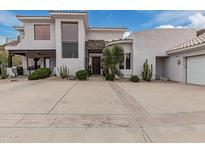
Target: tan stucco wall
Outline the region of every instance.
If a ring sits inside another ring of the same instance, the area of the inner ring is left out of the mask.
[[[81,69],[84,69],[85,67],[85,43],[86,35],[83,20],[81,19],[55,19],[55,23],[56,29],[55,33],[56,37],[56,67],[59,67],[64,65],[68,67],[69,69],[70,74],[75,74],[75,72]],[[64,21],[78,22],[78,58],[62,58],[62,47],[61,30],[61,22]]]
[[[91,31],[91,30],[87,32],[87,36],[86,39],[89,40],[103,40],[108,41],[122,39],[123,37],[124,32],[122,31],[104,31],[98,30],[100,31],[94,30]]]
[[[185,83],[186,81],[186,57],[201,55],[204,55],[205,53],[205,47],[204,47],[200,49],[193,49],[187,52],[174,54],[169,56],[170,57],[166,58],[165,65],[166,76],[171,80]],[[181,62],[180,66],[179,64],[178,66],[177,62],[179,59]]]
[[[148,59],[149,63],[153,64],[153,78],[155,78],[156,72],[156,56],[165,56],[166,52],[165,51],[176,46],[177,45],[181,43],[191,39],[196,36],[196,31],[193,29],[153,29],[155,30],[150,30],[142,32],[136,32],[132,34],[131,34],[129,38],[133,39],[133,74],[137,74],[137,75],[141,76],[142,67],[145,60],[146,59]]]
[[[38,22],[32,21],[34,22],[28,22],[24,23],[24,32],[25,34],[20,43],[16,46],[9,46],[8,49],[22,50],[23,49],[41,49],[55,49],[55,23],[50,20],[51,21]],[[50,36],[50,40],[34,40],[34,24],[44,24],[42,23],[50,24],[50,32],[51,30]]]

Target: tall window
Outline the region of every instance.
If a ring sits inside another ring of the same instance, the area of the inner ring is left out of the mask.
[[[62,58],[78,58],[78,23],[76,22],[62,22],[61,26],[62,30]]]
[[[122,63],[121,61],[119,65],[119,69],[124,69],[124,53],[123,55],[123,59]]]
[[[35,24],[34,27],[34,40],[50,40],[50,25],[48,24]]]
[[[131,53],[127,53],[125,54],[126,56],[125,57],[126,69],[131,69]]]
[[[122,62],[120,63],[119,68],[122,69],[131,69],[131,53],[124,53],[124,57]]]

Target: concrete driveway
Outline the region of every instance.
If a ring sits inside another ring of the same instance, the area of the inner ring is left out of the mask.
[[[205,142],[205,87],[201,86],[187,85],[172,83],[153,82],[149,83],[113,82],[104,81],[98,78],[94,78],[88,81],[66,81],[50,79],[35,81],[19,81],[0,84],[0,142],[142,142]]]

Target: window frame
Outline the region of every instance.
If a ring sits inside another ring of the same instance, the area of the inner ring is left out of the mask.
[[[132,68],[132,53],[130,52],[124,52],[123,57],[124,55],[123,59],[122,63],[123,61],[123,69],[118,68],[121,70],[131,70]],[[131,68],[127,69],[126,60],[126,54],[130,54],[130,67]]]
[[[49,24],[34,24],[34,40],[37,41],[47,41],[51,40],[51,25]],[[37,26],[49,26],[49,39],[36,39],[36,34],[35,27]]]
[[[130,70],[131,68],[131,55],[133,54],[129,53],[125,53],[124,60],[125,64],[125,68],[126,70]],[[126,57],[127,57],[126,54],[129,54],[130,55],[129,59],[130,57],[130,64],[129,62],[130,68],[127,68]]]
[[[78,37],[79,33],[78,31],[79,27],[78,28],[79,24],[78,21],[62,21],[61,24],[61,52],[62,50],[61,54],[61,58],[64,59],[78,59],[79,57],[79,35]],[[68,24],[76,24],[77,26],[77,41],[72,40],[68,41],[69,40],[63,41],[63,38],[62,31],[63,33],[62,29],[62,25],[67,23]],[[72,43],[77,43],[77,57],[72,58],[74,57],[63,57],[63,44],[65,43],[69,43],[67,44]]]

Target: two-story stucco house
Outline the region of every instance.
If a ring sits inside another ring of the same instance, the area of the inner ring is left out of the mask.
[[[172,48],[199,36],[195,29],[157,29],[139,32],[134,32],[127,38],[123,40],[123,34],[128,30],[125,28],[118,28],[110,27],[106,28],[94,27],[89,27],[88,21],[87,12],[50,11],[50,16],[17,16],[17,19],[23,23],[23,27],[19,26],[14,27],[20,34],[20,35],[16,43],[11,43],[7,45],[10,59],[9,64],[10,68],[12,66],[12,62],[11,58],[14,54],[23,55],[23,63],[24,75],[29,74],[29,72],[40,67],[46,67],[51,69],[58,74],[55,68],[65,65],[69,68],[70,75],[81,69],[89,69],[94,74],[102,74],[100,63],[101,63],[102,51],[104,47],[113,45],[114,44],[120,44],[124,49],[124,60],[120,65],[121,72],[126,76],[137,75],[141,76],[142,67],[145,59],[148,59],[149,63],[153,65],[153,79],[159,79],[162,77],[167,77],[171,80],[187,83],[205,84],[205,79],[199,83],[187,80],[188,77],[186,65],[188,58],[185,56],[178,56],[180,53],[176,47],[177,52],[168,52],[176,49],[172,49]],[[199,80],[196,76],[193,80]],[[194,52],[193,50],[189,50],[189,52]]]
[[[30,70],[36,69],[39,67],[47,67],[52,69],[59,66],[66,65],[69,69],[70,73],[73,74],[78,70],[83,69],[90,67],[93,71],[93,73],[100,73],[100,57],[103,49],[105,45],[105,41],[110,41],[116,39],[122,39],[123,33],[127,30],[124,28],[105,28],[89,27],[88,25],[87,12],[76,12],[54,11],[50,11],[50,16],[17,16],[17,19],[24,23],[23,27],[15,27],[20,33],[20,37],[16,44],[12,44],[7,46],[10,56],[17,54],[24,56],[23,61],[24,74],[28,74]],[[91,66],[93,62],[95,65]],[[10,65],[11,67],[11,60]]]

